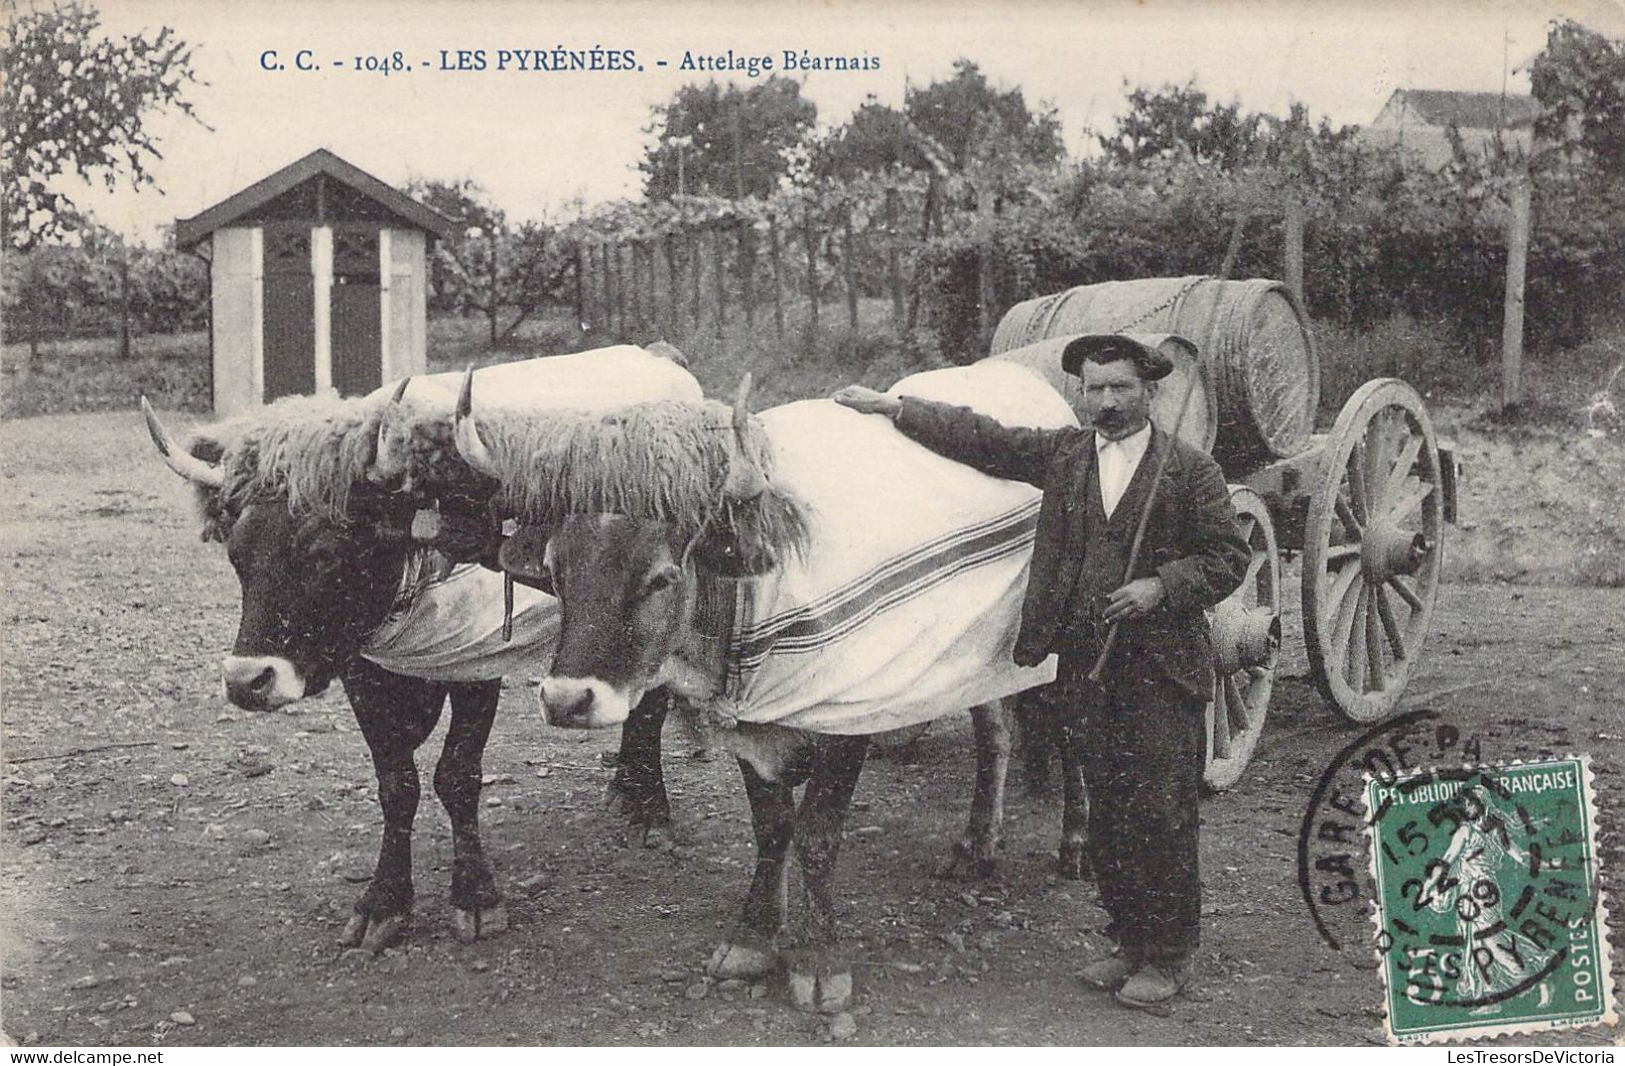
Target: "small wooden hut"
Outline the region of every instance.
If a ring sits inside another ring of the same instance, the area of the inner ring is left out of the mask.
[[[176,241],[183,250],[211,242],[212,355],[213,407],[220,415],[238,412],[283,396],[335,389],[342,395],[366,394],[388,380],[425,371],[427,256],[433,240],[448,236],[455,223],[326,150],[319,149],[197,215],[177,221]]]

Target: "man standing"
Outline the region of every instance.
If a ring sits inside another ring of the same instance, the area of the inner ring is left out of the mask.
[[[1215,679],[1204,612],[1238,588],[1252,553],[1239,532],[1224,475],[1210,456],[1149,424],[1150,403],[1172,362],[1154,348],[1124,334],[1082,336],[1063,350],[1062,368],[1082,378],[1082,398],[1094,430],[1011,428],[963,408],[848,386],[833,397],[856,411],[889,415],[901,431],[931,449],[996,477],[1028,482],[1044,490],[1014,661],[1035,666],[1051,653],[1058,654],[1056,704],[1070,708],[1083,733],[1080,755],[1092,802],[1088,851],[1116,950],[1084,968],[1083,980],[1135,1008],[1164,1003],[1184,988],[1199,935],[1198,798],[1204,755],[1204,709]],[[1152,508],[1133,574],[1126,576],[1134,533],[1147,504]],[[1114,622],[1120,629],[1098,684],[1088,679]],[[1150,487],[1166,451],[1166,465],[1154,498]]]

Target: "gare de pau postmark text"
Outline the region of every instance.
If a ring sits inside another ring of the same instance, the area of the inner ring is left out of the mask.
[[[1594,804],[1588,761],[1572,757],[1506,765],[1368,776],[1364,791],[1371,874],[1375,884],[1373,922],[1383,986],[1386,1034],[1393,1042],[1420,1042],[1611,1023],[1616,1020],[1607,954],[1605,907],[1599,888]]]

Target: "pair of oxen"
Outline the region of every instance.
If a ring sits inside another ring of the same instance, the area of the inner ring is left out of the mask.
[[[738,580],[774,570],[787,554],[806,550],[805,515],[799,502],[772,482],[772,446],[747,410],[748,379],[731,407],[706,400],[674,349],[657,344],[648,350],[625,346],[494,367],[463,377],[434,374],[361,399],[299,398],[201,430],[178,445],[142,400],[153,440],[167,465],[193,483],[206,539],[224,543],[243,592],[237,637],[222,670],[226,696],[245,710],[269,710],[321,692],[335,679],[343,686],[374,763],[384,827],[376,868],[340,940],[377,952],[402,936],[412,909],[411,833],[421,791],[415,757],[450,700],[451,721],[432,780],[453,830],[452,919],[458,938],[471,942],[507,928],[502,897],[479,840],[478,809],[483,754],[512,654],[493,656],[487,669],[416,669],[370,651],[370,640],[447,573],[448,560],[478,564],[538,591],[543,623],[518,638],[543,678],[538,695],[550,724],[582,728],[624,725],[611,797],[645,831],[666,826],[670,814],[660,764],[660,734],[671,700],[702,706],[723,692],[731,651],[700,624],[702,575]],[[714,976],[753,979],[784,969],[796,1006],[840,1011],[851,999],[851,976],[835,949],[834,870],[846,813],[867,752],[868,736],[741,722],[726,735],[740,763],[751,810],[758,859],[740,918],[707,964]],[[1010,742],[1002,707],[994,700],[972,707],[978,762],[969,820],[946,869],[983,876],[991,869],[999,837]],[[1086,805],[1069,742],[1060,743],[1066,787],[1061,852],[1062,872],[1081,877]],[[626,411],[659,423],[655,454],[627,455]],[[792,847],[803,870],[804,904],[790,914],[787,872]],[[600,476],[604,465],[617,467],[623,481]],[[643,489],[626,489],[628,465]]]

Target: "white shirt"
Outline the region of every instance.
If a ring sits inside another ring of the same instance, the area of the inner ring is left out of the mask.
[[[1151,427],[1149,422],[1140,430],[1118,441],[1112,441],[1096,432],[1097,468],[1104,514],[1110,518],[1120,502],[1148,449],[1151,437]]]

